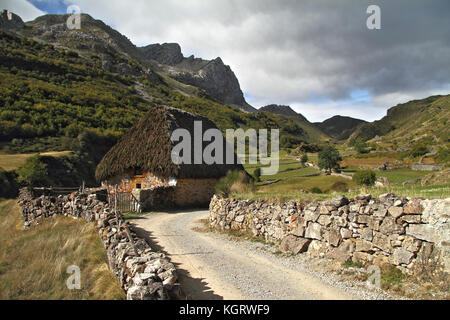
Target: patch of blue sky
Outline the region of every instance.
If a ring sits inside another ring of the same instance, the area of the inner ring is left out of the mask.
[[[365,90],[361,90],[357,89],[359,90],[354,90],[350,92],[350,96],[352,100],[362,102],[370,102],[371,100],[371,96],[369,92]]]
[[[28,0],[30,3],[40,10],[50,14],[66,14],[67,12],[67,8],[70,6],[71,2],[66,0]]]

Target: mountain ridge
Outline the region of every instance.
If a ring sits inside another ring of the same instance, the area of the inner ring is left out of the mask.
[[[338,140],[345,140],[361,125],[368,122],[367,121],[346,116],[336,115],[332,117],[325,120],[321,122],[315,122],[314,124],[318,127],[325,133],[334,138]]]
[[[212,60],[205,60],[200,58],[196,58],[192,55],[189,57],[184,57],[181,50],[181,46],[176,43],[165,43],[161,44],[153,44],[143,47],[138,48],[150,64],[156,69],[163,72],[172,78],[182,83],[202,88],[208,95],[222,103],[236,106],[246,112],[254,112],[257,110],[246,102],[238,80],[234,73],[228,65],[225,65],[220,57]]]
[[[269,104],[271,105],[264,106],[258,109],[258,113],[263,112],[267,112],[279,115],[287,119],[293,120],[298,126],[302,128],[311,139],[316,141],[323,142],[328,141],[330,137],[319,128],[312,123],[307,120],[307,118],[293,110],[290,106],[285,105]]]
[[[393,139],[404,140],[413,139],[426,134],[432,134],[437,137],[441,137],[444,144],[450,137],[450,133],[448,129],[448,120],[450,117],[450,95],[436,95],[422,99],[418,99],[399,104],[388,109],[385,116],[379,120],[366,123],[356,129],[349,139],[353,139],[360,138],[364,140],[370,140],[378,136],[382,136]]]
[[[320,123],[311,123],[302,115],[297,113],[288,106],[276,105],[269,105],[257,110],[246,103],[236,77],[230,67],[225,65],[220,57],[212,60],[206,60],[192,56],[184,57],[179,44],[175,43],[152,44],[144,47],[137,47],[126,37],[104,23],[86,14],[81,14],[82,30],[68,30],[65,24],[69,15],[45,15],[25,23],[17,15],[3,11],[0,17],[0,28],[9,33],[27,37],[41,43],[46,43],[70,57],[80,57],[82,65],[98,67],[112,73],[128,77],[135,82],[133,86],[141,96],[151,103],[168,102],[177,104],[185,98],[179,97],[171,101],[176,93],[188,98],[199,99],[199,105],[204,105],[205,100],[219,103],[213,105],[220,109],[222,105],[236,107],[252,116],[245,119],[241,116],[231,115],[232,121],[212,113],[213,109],[209,106],[203,111],[197,106],[182,105],[183,107],[235,126],[247,125],[256,121],[281,121],[286,127],[286,132],[297,139],[326,142],[332,139],[342,140],[360,137],[368,141],[377,135],[382,136],[397,132],[408,133],[398,129],[404,125],[412,130],[422,127],[422,132],[428,130],[416,119],[421,119],[428,125],[433,112],[440,119],[448,117],[446,101],[439,109],[432,103],[443,96],[426,98],[424,103],[413,101],[401,104],[411,106],[411,111],[406,107],[390,107],[385,118],[369,123],[349,117],[335,116]],[[17,59],[13,61],[8,56],[8,63],[14,64]],[[405,122],[401,118],[406,115],[409,120]],[[265,114],[277,115],[271,116],[264,120]],[[446,128],[436,125],[444,132]],[[422,117],[420,113],[425,113],[428,117]],[[414,126],[409,125],[410,121]]]

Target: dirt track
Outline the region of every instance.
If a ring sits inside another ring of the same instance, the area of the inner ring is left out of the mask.
[[[137,232],[148,239],[154,247],[167,253],[173,263],[177,266],[182,289],[188,299],[316,299],[356,299],[361,298],[329,284],[321,279],[288,264],[284,263],[282,259],[271,253],[263,252],[246,243],[230,241],[226,237],[212,233],[205,233],[191,230],[199,224],[198,220],[208,218],[208,211],[192,211],[179,213],[153,213],[133,221]]]

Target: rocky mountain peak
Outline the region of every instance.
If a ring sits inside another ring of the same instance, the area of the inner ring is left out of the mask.
[[[152,44],[144,47],[138,48],[142,53],[146,59],[154,60],[159,63],[172,66],[178,64],[182,62],[184,58],[181,49],[180,45],[176,43],[164,43],[162,44]]]
[[[322,122],[320,122],[314,124],[324,132],[330,136],[339,140],[344,140],[348,138],[359,127],[367,121],[345,116],[336,115]]]
[[[0,29],[4,30],[8,32],[12,32],[14,33],[21,30],[26,26],[21,18],[21,17],[7,10],[3,10],[0,15]]]
[[[210,60],[205,60],[194,56],[184,57],[182,53],[180,45],[176,43],[165,43],[161,44],[152,44],[138,49],[148,62],[167,74],[172,78],[182,83],[198,87],[205,91],[208,96],[224,104],[234,105],[247,112],[253,112],[257,110],[249,105],[245,100],[238,81],[234,73],[228,65],[225,65],[220,57]],[[155,66],[155,61],[159,64]]]
[[[202,89],[209,97],[221,103],[235,106],[247,112],[257,111],[246,102],[237,79],[230,67],[224,63],[220,57],[210,61],[193,57],[185,58],[182,53],[180,45],[175,43],[151,44],[147,46],[138,48],[126,37],[103,22],[94,18],[87,14],[81,14],[81,29],[68,30],[66,22],[70,15],[50,14],[44,15],[24,24],[20,17],[14,15],[12,20],[7,19],[10,15],[4,12],[1,19],[2,24],[9,28],[22,29],[23,35],[44,41],[60,47],[72,49],[83,55],[94,55],[100,57],[103,68],[112,72],[135,76],[145,73],[152,73],[149,68],[164,73],[179,82]]]
[[[263,107],[258,110],[263,111],[265,111],[277,114],[289,116],[296,116],[299,114],[293,110],[290,106],[284,105],[271,104]]]

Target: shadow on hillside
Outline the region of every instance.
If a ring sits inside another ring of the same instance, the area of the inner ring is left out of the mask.
[[[177,270],[178,282],[181,288],[181,292],[178,297],[178,299],[195,300],[223,300],[222,296],[215,294],[204,280],[204,278],[195,278],[191,276],[188,270],[181,268],[179,263],[172,262],[175,266]],[[130,221],[133,231],[140,237],[146,240],[154,251],[161,252],[170,257],[170,253],[166,252],[164,248],[159,244],[157,238],[153,236],[152,232],[144,229],[138,226],[131,221]],[[190,210],[173,210],[166,213],[175,214],[183,212],[190,212]],[[186,255],[191,255],[198,254],[200,253],[186,253]],[[192,209],[192,212],[197,211],[196,209]]]

